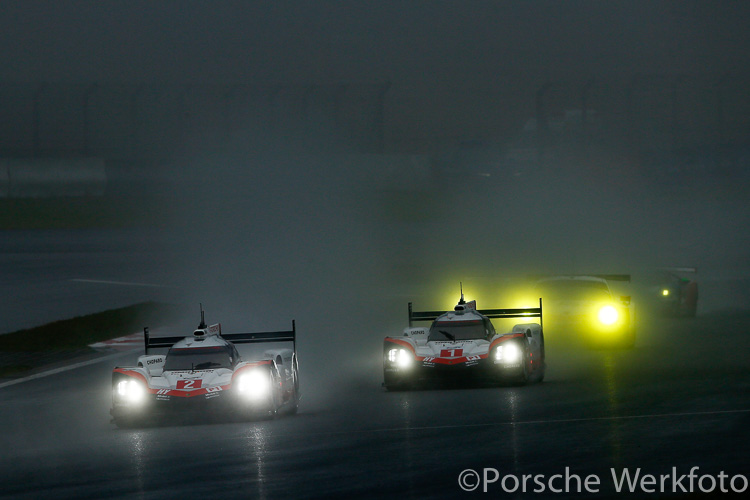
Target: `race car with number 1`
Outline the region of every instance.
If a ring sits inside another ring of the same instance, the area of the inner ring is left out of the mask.
[[[409,302],[409,327],[404,330],[402,335],[384,338],[383,351],[384,385],[387,390],[398,390],[415,386],[418,382],[433,381],[455,383],[488,382],[525,384],[530,381],[543,381],[546,366],[542,317],[542,303],[540,298],[538,308],[477,310],[475,301],[465,301],[463,294],[453,311],[433,311],[415,312]],[[530,318],[539,317],[539,323],[517,323],[509,333],[497,333],[491,319],[504,318]],[[412,327],[412,322],[432,321],[431,327]]]

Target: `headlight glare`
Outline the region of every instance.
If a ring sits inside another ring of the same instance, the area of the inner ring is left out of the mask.
[[[495,359],[507,363],[515,363],[520,359],[521,351],[518,346],[515,342],[507,342],[499,346],[495,352]]]
[[[389,362],[394,363],[397,361],[398,357],[398,353],[399,349],[390,349],[387,354],[387,358]]]
[[[665,297],[670,295],[670,293],[669,289],[663,289],[662,292],[662,296],[666,296]]]
[[[412,356],[405,350],[401,349],[398,354],[398,358],[397,362],[400,367],[405,368],[410,366],[412,362]]]
[[[389,350],[387,354],[387,358],[389,362],[397,365],[401,368],[406,368],[412,365],[413,360],[413,356],[407,351],[403,349],[394,349]]]
[[[254,370],[243,374],[238,377],[237,382],[238,391],[242,394],[250,398],[260,398],[268,393],[270,384],[268,374],[263,370]]]
[[[605,325],[611,325],[615,323],[618,319],[618,313],[616,309],[611,305],[607,305],[600,308],[598,314],[598,318],[601,323]]]
[[[146,393],[145,387],[142,383],[135,380],[122,380],[117,383],[116,390],[119,399],[130,403],[141,403],[145,397]]]

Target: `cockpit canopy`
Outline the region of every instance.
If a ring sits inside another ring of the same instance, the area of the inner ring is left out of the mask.
[[[168,351],[164,367],[164,371],[196,370],[215,369],[224,368],[233,369],[239,360],[239,356],[235,347],[229,344],[221,346],[214,346],[183,348],[172,348]]]
[[[455,319],[455,315],[451,320],[442,320],[439,317],[432,325],[429,332],[428,341],[456,341],[467,340],[488,339],[494,335],[495,331],[490,320],[477,314],[473,314],[464,319]]]

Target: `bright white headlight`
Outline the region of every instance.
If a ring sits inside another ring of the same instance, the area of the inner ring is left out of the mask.
[[[403,349],[398,349],[394,348],[389,350],[387,354],[387,358],[389,362],[397,365],[402,368],[406,368],[410,366],[413,362],[413,358],[410,353]]]
[[[121,380],[116,387],[117,394],[120,398],[122,400],[132,403],[140,403],[145,397],[146,391],[143,384],[135,380]]]
[[[398,357],[398,353],[399,349],[390,349],[387,354],[387,358],[389,362],[394,363],[397,361]]]
[[[601,323],[605,325],[610,325],[614,323],[618,320],[618,312],[612,305],[608,305],[601,308],[598,313],[598,318]]]
[[[667,290],[666,288],[662,290],[662,295],[665,296],[669,296],[670,292],[668,288]]]
[[[413,358],[406,350],[400,349],[398,353],[397,363],[400,367],[405,368],[411,365]]]
[[[505,343],[505,344],[498,347],[495,354],[496,360],[501,361],[508,363],[513,363],[518,361],[520,357],[520,349],[515,342]]]
[[[254,398],[262,397],[268,393],[270,387],[270,383],[268,375],[264,370],[254,370],[249,372],[241,374],[238,378],[237,383],[239,392],[247,397]]]

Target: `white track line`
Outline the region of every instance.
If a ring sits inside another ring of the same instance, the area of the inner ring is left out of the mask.
[[[123,356],[137,350],[141,349],[140,347],[129,351],[120,352],[107,356],[97,358],[65,366],[47,371],[34,374],[23,378],[11,380],[6,382],[0,383],[0,389],[6,387],[37,379],[78,368],[94,364],[111,359]]]
[[[123,286],[139,286],[143,287],[164,288],[172,288],[167,285],[152,284],[146,283],[128,282],[112,281],[103,280],[85,279],[71,279],[69,280],[75,282],[88,283],[103,284]]]

